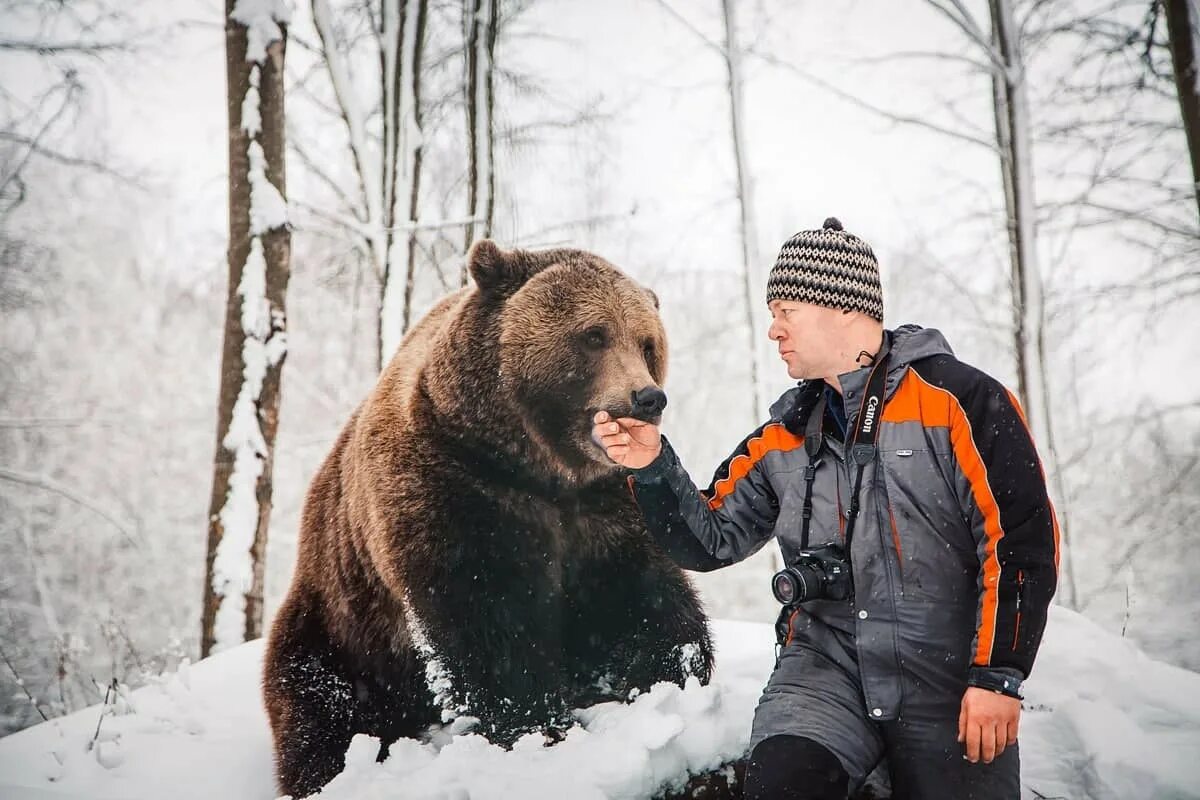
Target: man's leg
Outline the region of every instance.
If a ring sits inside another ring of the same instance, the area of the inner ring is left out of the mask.
[[[785,648],[756,708],[751,740],[751,754],[747,768],[746,800],[777,797],[806,798],[845,797],[847,792],[858,787],[882,756],[884,744],[879,728],[867,718],[856,668],[848,655],[831,642],[831,654],[793,643]]]
[[[808,738],[789,735],[774,735],[765,739],[754,748],[748,759],[744,790],[746,800],[843,800],[847,797],[849,776],[835,755],[824,746]]]
[[[990,764],[968,762],[964,757],[964,745],[957,741],[957,711],[953,716],[913,716],[906,714],[900,721],[883,725],[891,776],[894,800],[941,800],[948,798],[967,800],[1020,800],[1019,753],[1016,745],[1009,747]]]

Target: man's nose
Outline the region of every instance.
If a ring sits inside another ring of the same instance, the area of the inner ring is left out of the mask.
[[[654,386],[649,386],[633,391],[631,397],[633,416],[640,418],[652,418],[661,414],[667,403],[665,392]]]

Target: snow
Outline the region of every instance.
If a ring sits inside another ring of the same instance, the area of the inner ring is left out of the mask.
[[[773,635],[769,624],[714,622],[718,666],[710,686],[659,684],[627,704],[607,703],[576,711],[578,722],[560,743],[546,748],[537,736],[525,736],[508,752],[474,734],[443,730],[429,744],[406,740],[395,744],[386,763],[375,763],[379,742],[362,735],[350,743],[345,770],[319,795],[324,798],[560,798],[644,798],[685,778],[687,772],[714,768],[741,753],[747,742],[755,703],[773,662]],[[192,798],[235,797],[253,800],[273,798],[271,741],[260,697],[262,642],[256,640],[165,676],[105,707],[96,706],[0,739],[0,795],[8,800],[60,798]],[[1200,675],[1151,660],[1129,643],[1068,610],[1054,606],[1034,677],[1029,680],[1021,730],[1024,798],[1200,798]]]
[[[247,28],[247,60],[261,64],[266,58],[267,49],[272,43],[282,38],[281,24],[287,24],[291,21],[292,7],[290,0],[238,0],[229,16]]]
[[[288,222],[288,214],[286,201],[278,190],[266,176],[266,157],[260,144],[256,141],[252,141],[247,149],[250,163],[249,178],[251,194],[251,207],[250,212],[251,234],[257,237],[270,230],[286,226]]]

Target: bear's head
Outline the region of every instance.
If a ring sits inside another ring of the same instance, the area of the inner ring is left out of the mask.
[[[588,482],[617,468],[590,436],[593,416],[602,409],[617,417],[631,416],[657,423],[667,400],[662,390],[667,364],[666,339],[655,296],[604,259],[581,250],[503,251],[489,239],[476,243],[468,256],[469,270],[476,284],[475,294],[466,303],[456,347],[467,350],[476,391],[494,390],[495,396],[471,397],[471,401],[495,410],[509,425],[487,427],[506,431],[505,437],[520,436],[522,449],[539,465],[574,483]]]

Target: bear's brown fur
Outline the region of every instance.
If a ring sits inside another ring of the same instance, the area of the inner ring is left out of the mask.
[[[654,296],[602,259],[580,250],[504,251],[482,240],[467,257],[475,285],[442,300],[407,336],[366,401],[354,414],[312,483],[304,510],[296,572],[268,641],[264,685],[281,790],[298,797],[315,792],[342,769],[345,750],[354,733],[371,733],[386,744],[400,737],[419,737],[446,712],[469,713],[495,742],[509,743],[528,730],[554,730],[569,722],[569,709],[665,680],[682,683],[690,673],[707,682],[713,654],[705,618],[686,576],[652,543],[621,473],[590,439],[591,417],[599,410],[630,416],[636,392],[658,391],[666,371],[666,341]],[[426,670],[432,663],[444,679],[436,705]]]

